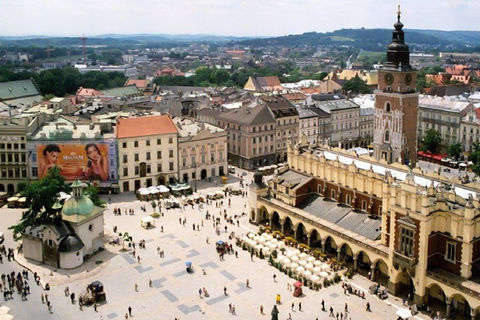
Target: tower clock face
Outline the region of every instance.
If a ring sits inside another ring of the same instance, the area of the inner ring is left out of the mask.
[[[412,80],[412,76],[411,74],[407,74],[405,77],[405,82],[408,86],[410,84]]]
[[[384,77],[387,84],[390,85],[393,83],[394,79],[394,77],[392,73],[386,73]]]

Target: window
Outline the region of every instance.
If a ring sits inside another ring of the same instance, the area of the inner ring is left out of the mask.
[[[146,146],[150,146],[150,140],[146,140]]]
[[[363,200],[362,203],[362,210],[366,211],[367,209],[367,202]]]
[[[123,142],[122,145],[122,146],[125,150],[127,147],[127,142]]]
[[[257,138],[253,137],[253,143],[256,143],[256,139]]]
[[[127,163],[128,161],[128,155],[123,155],[123,163]]]
[[[185,167],[186,167],[187,163],[187,158],[182,158],[182,166]]]
[[[389,142],[389,137],[390,139],[389,134],[389,130],[386,130],[385,133],[385,142]]]
[[[123,168],[123,176],[128,176],[128,168]]]
[[[219,154],[219,160],[223,160],[223,152],[220,151]]]
[[[202,154],[201,157],[202,162],[200,163],[204,164],[206,161],[206,159],[205,154]]]
[[[401,228],[401,234],[400,251],[403,255],[408,256],[408,257],[413,256],[414,236],[414,230],[405,228]]]
[[[140,171],[139,168],[139,166],[135,166],[135,175],[138,175]]]
[[[172,171],[174,170],[174,163],[173,162],[169,162],[169,170]]]
[[[147,164],[146,167],[146,171],[147,173],[151,173],[151,165]]]
[[[454,242],[447,242],[446,247],[445,260],[455,263],[456,261],[456,243]]]
[[[157,139],[157,145],[161,145],[161,139]]]
[[[191,162],[192,166],[196,164],[196,160],[195,156],[192,156],[191,158]]]
[[[351,205],[351,199],[350,195],[346,195],[346,203],[347,205]]]
[[[36,177],[37,175],[38,177],[38,168],[36,167],[32,167],[32,176]]]
[[[173,158],[173,150],[169,150],[169,158]]]
[[[151,152],[146,152],[146,160],[151,160]]]
[[[262,136],[258,137],[258,142],[261,143],[262,141],[262,137],[260,137]]]
[[[215,160],[215,154],[213,153],[211,153],[210,162],[214,162]]]
[[[139,161],[139,155],[137,152],[134,156],[134,161]]]
[[[139,145],[138,141],[134,141],[134,146],[136,149]]]
[[[331,198],[334,199],[335,199],[335,190],[331,190]]]
[[[162,158],[162,154],[161,151],[157,151],[157,159],[161,159]]]
[[[158,173],[162,172],[162,164],[161,163],[157,163],[157,172],[160,172]]]
[[[173,139],[171,136],[169,139],[169,144],[172,144],[173,143]]]

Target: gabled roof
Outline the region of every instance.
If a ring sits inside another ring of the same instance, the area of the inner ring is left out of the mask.
[[[128,79],[125,84],[125,86],[134,86],[142,88],[146,87],[148,85],[149,81],[145,79],[141,80],[137,79]]]
[[[102,92],[99,91],[91,88],[86,88],[80,87],[77,91],[76,95],[81,96],[97,96],[102,95]]]
[[[227,113],[223,113],[218,116],[220,120],[232,123],[236,123],[249,126],[252,125],[267,124],[271,124],[275,123],[274,117],[266,105],[253,103],[234,110]]]
[[[177,129],[169,115],[161,115],[159,116],[149,116],[133,118],[118,119],[117,122],[116,133],[117,139],[136,137],[158,135],[163,134],[178,133]]]
[[[262,95],[260,98],[268,107],[272,112],[275,118],[287,117],[294,116],[298,116],[298,112],[294,105],[289,101],[283,97],[278,95],[274,96]]]
[[[34,82],[30,79],[31,80],[24,80],[4,82],[0,83],[0,98],[5,101],[16,99],[24,97],[36,95],[40,95],[40,93]]]

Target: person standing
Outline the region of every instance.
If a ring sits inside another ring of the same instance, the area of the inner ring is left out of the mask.
[[[223,291],[224,291],[224,295],[227,295],[227,289],[225,285]]]
[[[264,314],[264,310],[263,305],[260,305],[260,312],[262,316]]]
[[[301,302],[299,302],[298,307],[299,307],[299,311],[303,311],[300,309],[302,309],[302,305]]]
[[[235,306],[234,304],[232,307],[232,315],[236,315]]]
[[[131,318],[132,315],[132,308],[130,305],[128,308],[128,313]]]
[[[348,311],[348,305],[346,301],[345,303],[345,313],[349,312]]]
[[[294,311],[294,310],[295,305],[293,301],[291,307],[292,311]]]
[[[273,277],[274,282],[276,282],[276,274],[274,274]]]
[[[134,284],[135,292],[138,292],[138,284],[136,283]]]
[[[323,298],[321,304],[322,307],[322,311],[325,311],[325,304]]]

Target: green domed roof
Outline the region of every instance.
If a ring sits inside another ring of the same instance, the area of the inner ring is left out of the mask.
[[[88,215],[92,213],[94,209],[94,205],[92,201],[87,197],[83,195],[79,197],[72,197],[65,201],[62,212],[63,214],[68,216],[77,214],[80,215]]]

